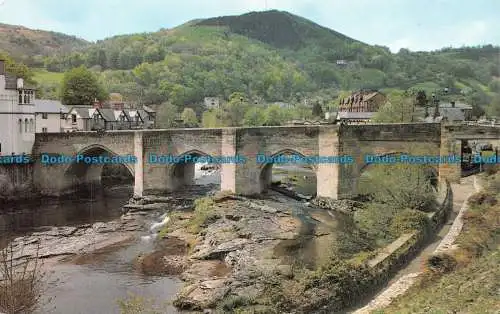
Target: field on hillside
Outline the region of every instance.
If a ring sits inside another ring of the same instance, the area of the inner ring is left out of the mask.
[[[60,84],[63,78],[64,74],[65,73],[54,72],[50,72],[44,69],[34,69],[34,80],[40,84]]]

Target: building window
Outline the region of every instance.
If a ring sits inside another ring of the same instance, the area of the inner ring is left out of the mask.
[[[22,133],[22,128],[23,128],[22,124],[22,120],[20,119],[18,120],[19,126],[19,133]]]
[[[28,131],[28,121],[27,117],[24,121],[24,132],[27,133]]]
[[[34,128],[34,120],[32,119],[30,119],[30,125],[29,129],[30,127],[30,132],[34,132],[35,131]]]
[[[47,128],[45,127],[42,128],[42,133],[47,133]]]
[[[1,142],[0,144],[0,155],[2,150],[1,147]]]
[[[28,104],[29,102],[29,95],[27,91],[25,91],[24,94],[24,104]]]
[[[23,102],[23,91],[21,90],[18,91],[19,97],[19,104],[22,104]]]
[[[77,121],[77,117],[74,113],[72,116],[72,123],[76,123]]]
[[[46,113],[42,113],[42,119],[48,119],[48,114]]]

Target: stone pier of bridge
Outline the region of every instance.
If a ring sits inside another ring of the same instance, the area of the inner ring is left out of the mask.
[[[272,164],[261,164],[256,161],[257,153],[271,157],[283,154],[294,154],[302,156],[352,156],[353,163],[319,163],[310,165],[316,175],[317,196],[335,198],[351,198],[357,194],[358,179],[369,166],[363,158],[367,154],[380,156],[405,153],[433,156],[455,154],[460,155],[461,149],[460,143],[464,139],[485,139],[500,140],[499,128],[415,123],[410,124],[334,125],[236,128],[147,130],[127,131],[56,133],[37,134],[33,151],[36,160],[33,166],[33,178],[35,186],[40,192],[49,195],[60,195],[83,183],[100,182],[102,165],[70,164],[43,164],[40,159],[41,154],[73,156],[80,155],[94,156],[101,155],[133,155],[138,162],[125,165],[134,179],[134,193],[139,196],[152,193],[177,190],[193,182],[195,164],[168,164],[152,163],[147,159],[151,154],[176,156],[180,157],[185,155],[204,156],[245,157],[246,163],[224,163],[220,165],[221,180],[220,189],[243,195],[252,195],[261,193],[267,189],[271,182]],[[432,165],[441,180],[460,181],[460,164]]]

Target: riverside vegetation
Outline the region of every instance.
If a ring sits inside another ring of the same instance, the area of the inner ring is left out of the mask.
[[[457,240],[458,248],[448,253],[442,253],[428,258],[424,265],[424,275],[406,294],[396,299],[390,306],[376,312],[380,314],[399,313],[428,313],[430,308],[435,312],[495,313],[500,307],[500,286],[499,282],[500,270],[498,266],[500,262],[500,202],[500,174],[497,167],[489,170],[489,174],[483,178],[485,186],[483,190],[473,195],[469,200],[469,208],[464,217],[464,225],[462,231]]]
[[[164,250],[142,258],[143,267],[152,267],[163,274],[180,275],[185,284],[173,304],[182,310],[199,311],[212,308],[217,313],[271,313],[336,312],[349,306],[377,284],[377,276],[367,263],[385,245],[403,234],[416,230],[424,231],[430,223],[425,213],[435,210],[436,197],[425,169],[419,166],[395,165],[375,167],[368,170],[371,174],[366,181],[367,186],[371,186],[370,202],[357,204],[349,213],[335,211],[336,202],[329,206],[333,210],[304,205],[300,202],[291,203],[283,201],[283,197],[272,193],[262,199],[243,198],[220,192],[214,196],[197,199],[193,212],[172,212],[170,221],[160,233],[159,242],[164,244]],[[182,242],[185,249],[179,249]]]

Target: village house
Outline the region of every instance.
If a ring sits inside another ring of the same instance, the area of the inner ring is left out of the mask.
[[[366,123],[370,122],[373,117],[380,107],[386,100],[386,96],[378,91],[372,90],[360,90],[348,97],[340,100],[338,113],[337,116],[337,121],[351,124]]]
[[[151,108],[147,106],[141,106],[140,109],[130,109],[131,105],[127,105],[122,99],[120,94],[114,93],[109,95],[111,100],[103,103],[96,100],[92,106],[75,106],[69,110],[65,118],[64,127],[65,132],[78,131],[113,130],[140,129],[150,129],[156,127],[156,112]]]
[[[472,113],[472,106],[468,105],[464,103],[456,103],[454,100],[449,103],[439,103],[438,107],[434,106],[433,112],[429,112],[429,107],[427,110],[427,117],[424,112],[424,118],[421,118],[420,121],[431,123],[444,121],[451,122],[462,122],[469,121],[473,120]]]
[[[219,97],[205,97],[204,100],[204,106],[208,109],[218,109],[220,106],[220,102]]]
[[[35,138],[35,106],[34,102],[35,96],[35,90],[26,85],[23,79],[7,74],[5,70],[5,61],[0,59],[0,155],[6,155],[31,154],[32,148]]]
[[[68,109],[58,100],[54,100],[34,99],[35,109],[35,133],[45,133],[64,132],[64,116],[68,113]]]

